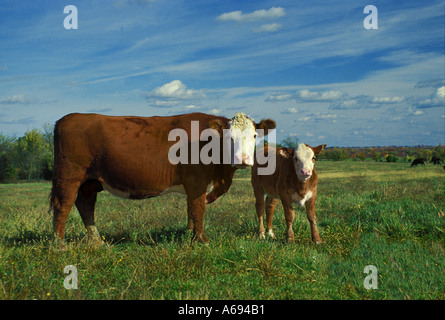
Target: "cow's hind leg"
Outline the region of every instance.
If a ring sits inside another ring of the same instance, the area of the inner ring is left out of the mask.
[[[102,244],[103,242],[95,225],[94,212],[95,205],[97,197],[97,193],[103,190],[102,186],[99,181],[95,180],[91,180],[84,183],[80,186],[75,204],[81,216],[83,222],[87,231],[88,239],[91,243],[96,244]]]
[[[53,210],[53,226],[55,235],[55,239],[64,240],[65,234],[65,226],[67,218],[75,201],[76,194],[80,185],[80,182],[66,183],[60,184],[56,181],[53,181],[53,187],[51,193],[51,207]]]

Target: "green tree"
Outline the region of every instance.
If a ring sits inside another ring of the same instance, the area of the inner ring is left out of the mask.
[[[52,176],[53,169],[54,165],[54,126],[47,123],[43,126],[42,137],[44,141],[44,146],[40,161],[40,166],[42,171],[42,175],[44,179],[49,180]]]
[[[433,151],[429,149],[419,149],[418,151],[417,149],[416,156],[418,158],[424,158],[426,162],[427,161],[430,161],[433,155]]]
[[[14,142],[14,138],[8,137],[1,134],[0,135],[0,181],[8,180],[14,178],[14,170],[12,166],[11,151]]]
[[[17,139],[13,147],[12,156],[13,163],[15,167],[19,170],[19,178],[26,178],[27,181],[34,179],[39,179],[41,172],[40,168],[41,160],[41,156],[44,150],[45,141],[44,140],[41,131],[36,129],[26,132],[24,136]]]
[[[282,139],[281,145],[285,146],[283,147],[291,148],[293,149],[297,147],[299,143],[299,139],[295,136],[288,136],[288,137],[283,140]]]

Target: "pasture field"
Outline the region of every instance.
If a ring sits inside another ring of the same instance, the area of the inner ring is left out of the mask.
[[[66,234],[68,249],[63,251],[57,249],[52,240],[52,215],[47,213],[50,183],[0,184],[0,299],[288,299],[445,299],[445,170],[441,167],[431,165],[409,168],[409,164],[343,161],[339,162],[318,161],[319,185],[317,208],[318,225],[323,244],[316,246],[310,241],[310,229],[303,209],[295,207],[296,217],[294,223],[295,243],[285,243],[285,223],[281,206],[277,206],[273,228],[278,239],[260,240],[257,235],[257,222],[249,170],[237,171],[234,182],[228,193],[207,208],[204,225],[206,233],[211,242],[209,246],[190,245],[191,234],[186,231],[186,197],[176,194],[140,201],[123,200],[104,192],[99,194],[96,209],[96,224],[107,245],[92,248],[86,241],[86,233],[77,210],[73,209],[67,221]],[[78,269],[78,290],[67,290],[64,286],[64,267],[72,264]],[[377,267],[377,289],[364,289],[364,269],[368,264]]]

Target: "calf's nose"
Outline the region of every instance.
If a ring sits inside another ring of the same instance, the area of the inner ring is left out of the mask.
[[[302,175],[305,176],[310,176],[311,174],[311,170],[309,169],[302,169],[301,172]]]

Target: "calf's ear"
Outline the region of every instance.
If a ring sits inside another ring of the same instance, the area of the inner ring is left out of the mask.
[[[256,124],[256,128],[259,129],[263,129],[264,131],[264,135],[267,135],[269,129],[275,129],[276,127],[276,123],[274,120],[270,119],[262,119],[260,123]]]
[[[314,152],[315,156],[316,155],[322,152],[322,151],[326,146],[326,144],[322,144],[324,145],[320,145],[314,148],[312,148]]]
[[[229,124],[222,121],[223,120],[218,119],[214,119],[209,122],[209,128],[211,129],[215,129],[222,137],[223,131],[223,129],[227,129],[229,126]]]
[[[294,152],[294,149],[284,148],[279,148],[281,149],[277,149],[278,153],[285,158],[289,158],[293,156]]]

